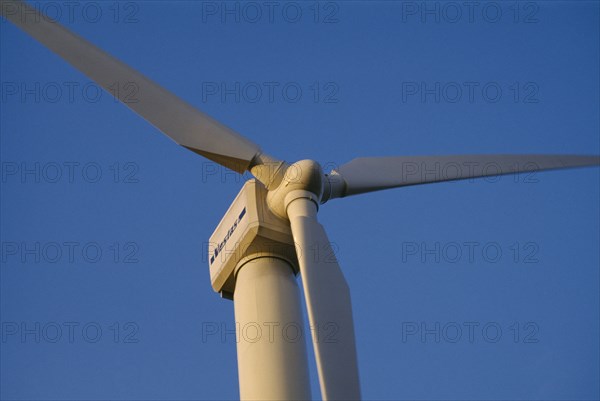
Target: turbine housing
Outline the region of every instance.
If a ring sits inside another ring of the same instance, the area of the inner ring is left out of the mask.
[[[286,260],[297,275],[299,268],[294,242],[290,227],[289,222],[275,215],[266,204],[268,190],[256,178],[247,181],[229,208],[210,238],[208,245],[208,261],[212,287],[225,298],[231,299],[235,288],[235,276],[239,268],[257,258],[268,256]]]
[[[312,199],[318,207],[322,197],[326,178],[319,164],[312,160],[302,160],[290,165],[283,163],[278,164],[277,169],[280,176],[279,185],[272,189],[267,189],[260,181],[253,179],[247,181],[209,239],[208,250],[208,259],[212,288],[224,297],[231,299],[235,289],[235,276],[239,268],[255,259],[266,256],[279,258],[287,261],[297,275],[299,268],[295,245],[286,211],[288,203],[300,197]]]

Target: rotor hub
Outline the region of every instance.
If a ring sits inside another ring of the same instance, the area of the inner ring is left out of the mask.
[[[287,207],[292,200],[299,198],[307,198],[313,201],[318,206],[320,203],[323,195],[326,178],[320,165],[315,160],[301,160],[287,166],[279,185],[275,188],[268,191],[267,198],[267,204],[273,213],[280,217],[287,219]]]

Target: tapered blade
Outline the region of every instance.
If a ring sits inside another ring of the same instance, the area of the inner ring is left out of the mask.
[[[102,87],[177,143],[235,171],[242,173],[248,169],[254,157],[260,153],[260,147],[208,116],[130,67],[65,28],[22,1],[2,0],[0,10],[2,16],[16,25]]]
[[[323,400],[360,400],[360,389],[351,302],[349,289],[326,234],[323,228],[314,217],[295,216],[288,210],[293,236],[296,244],[299,263],[313,341],[322,396]]]
[[[470,179],[480,177],[558,169],[600,165],[600,156],[564,155],[462,155],[458,156],[421,156],[377,157],[357,158],[341,166],[332,172],[330,182],[336,182],[329,198],[341,197],[404,186],[447,181]]]

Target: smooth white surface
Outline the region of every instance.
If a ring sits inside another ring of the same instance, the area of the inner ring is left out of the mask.
[[[311,330],[322,396],[323,400],[357,400],[361,398],[351,301],[349,288],[332,249],[325,231],[316,219],[317,204],[308,198],[302,197],[290,201],[287,210],[297,248],[298,257]]]
[[[237,349],[240,396],[240,400],[271,400],[276,401],[307,400],[311,398],[306,347],[306,331],[303,325],[299,289],[291,266],[283,260],[272,257],[260,257],[244,264],[238,271],[234,300],[237,335]]]
[[[339,167],[336,171],[344,179],[342,184],[339,180],[333,181],[335,187],[331,192],[330,198],[340,197],[402,186],[467,179],[490,176],[518,173],[526,174],[536,171],[600,165],[600,156],[568,155],[521,155],[499,154],[495,155],[418,156],[380,157],[367,157],[355,159]]]

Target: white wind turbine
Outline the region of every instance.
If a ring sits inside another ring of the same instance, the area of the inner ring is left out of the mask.
[[[290,164],[267,155],[257,145],[206,115],[134,70],[35,10],[22,1],[1,0],[1,15],[29,34],[107,90],[115,83],[134,83],[139,91],[135,101],[128,101],[125,94],[115,94],[122,102],[179,144],[238,173],[250,172],[257,178],[247,182],[213,234],[209,251],[211,281],[214,289],[234,301],[236,320],[241,325],[256,324],[262,327],[287,326],[302,327],[301,303],[296,277],[298,271],[302,278],[322,396],[326,400],[352,400],[361,398],[349,289],[335,257],[331,256],[329,239],[316,217],[319,205],[331,199],[403,186],[531,171],[600,165],[600,156],[558,155],[484,155],[358,158],[325,175],[316,161],[304,160]],[[311,398],[305,342],[279,338],[257,341],[242,338],[237,347],[241,399],[303,400]],[[331,328],[335,334],[330,339],[322,334]]]

